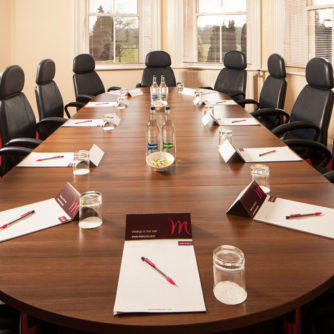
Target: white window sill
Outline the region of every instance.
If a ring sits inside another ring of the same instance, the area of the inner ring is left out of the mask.
[[[121,70],[131,70],[140,69],[140,70],[145,68],[145,65],[143,64],[119,64],[105,65],[101,65],[97,64],[96,66],[96,70],[98,71],[102,71]]]

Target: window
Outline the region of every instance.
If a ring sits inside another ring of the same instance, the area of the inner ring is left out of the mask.
[[[256,53],[260,51],[258,42],[259,32],[257,25],[259,21],[259,2],[246,0],[184,0],[184,7],[185,17],[184,22],[185,44],[184,61],[196,63],[222,63],[225,53],[231,50],[238,50],[247,54],[247,58],[249,63],[257,64]],[[248,48],[250,39],[246,36],[252,36],[252,46]]]
[[[308,22],[308,33],[309,37],[308,50],[310,57],[323,57],[327,59],[333,63],[334,37],[334,0],[311,0],[307,8]]]
[[[94,57],[97,62],[126,63],[139,63],[139,18],[137,5],[137,0],[89,0],[89,53]]]
[[[127,66],[133,64],[143,63],[146,55],[149,51],[160,48],[160,27],[158,23],[160,20],[160,0],[74,0],[75,26],[75,54],[86,52],[91,54],[95,59],[98,65],[107,66]]]
[[[277,36],[277,48],[284,56],[287,65],[295,67],[305,67],[308,60],[314,57],[324,57],[333,63],[334,47],[334,0],[277,0],[277,11],[278,15],[276,27],[277,35],[281,34],[283,38]]]

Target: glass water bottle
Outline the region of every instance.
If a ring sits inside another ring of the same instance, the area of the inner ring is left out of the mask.
[[[170,114],[170,110],[169,106],[165,106],[165,121],[163,125],[161,130],[162,134],[162,150],[171,154],[175,157],[176,157],[176,134],[175,127],[171,119]]]
[[[151,105],[150,111],[150,115],[149,120],[147,124],[146,139],[146,155],[159,151],[160,131],[160,130],[157,124],[155,114],[155,107]]]

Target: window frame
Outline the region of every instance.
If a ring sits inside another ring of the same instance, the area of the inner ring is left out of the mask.
[[[261,0],[246,0],[246,12],[242,11],[236,12],[221,12],[214,14],[209,13],[205,14],[200,14],[200,16],[224,15],[238,15],[246,13],[247,33],[247,63],[249,71],[257,69],[261,66],[260,60],[261,60],[261,29],[260,25],[261,19]],[[221,69],[223,62],[199,62],[183,59],[181,62],[185,68],[212,69]],[[194,42],[191,47],[193,53],[197,55],[197,29],[194,29],[191,37]],[[192,1],[196,1],[195,11],[194,15],[189,19],[193,21],[193,25],[197,27],[197,17],[199,16],[198,5],[198,0],[189,0]],[[185,54],[182,58],[186,58]],[[183,19],[181,23],[184,23]],[[189,17],[187,17],[188,21]]]
[[[161,22],[161,0],[138,0],[138,10],[137,14],[109,13],[104,13],[97,15],[89,12],[89,0],[73,0],[74,26],[73,50],[74,56],[81,53],[89,53],[89,17],[94,16],[131,17],[129,16],[138,17],[139,29],[139,63],[112,63],[104,64],[97,62],[96,65],[96,69],[100,70],[117,69],[137,69],[144,68],[145,56],[147,52],[161,48],[161,26],[157,23]],[[150,1],[151,11],[150,19],[151,18],[149,26],[144,18],[146,10],[145,5],[148,3],[144,1]],[[149,38],[150,42],[148,47],[146,42]],[[151,36],[146,32],[151,31]]]
[[[304,12],[300,14],[303,18],[305,25],[304,30],[305,30],[304,53],[304,61],[302,65],[291,63],[289,57],[286,57],[285,50],[285,38],[286,32],[282,31],[282,17],[284,23],[286,14],[285,11],[285,0],[275,0],[275,50],[279,53],[285,58],[286,64],[287,69],[289,74],[300,75],[304,76],[307,62],[312,57],[310,54],[310,38],[309,29],[310,25],[309,18],[309,11],[320,9],[334,8],[334,4],[320,5],[313,5],[313,0],[298,0],[305,8]],[[334,38],[333,37],[332,51],[332,63],[334,66]],[[333,36],[334,36],[334,26],[333,28]],[[286,24],[283,25],[286,27]]]

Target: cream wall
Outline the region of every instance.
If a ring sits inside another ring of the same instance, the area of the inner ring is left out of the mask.
[[[0,68],[16,63],[22,67],[26,75],[26,81],[24,90],[35,111],[37,111],[34,93],[36,71],[38,63],[45,58],[52,58],[56,64],[56,75],[55,79],[60,89],[65,103],[74,100],[74,95],[72,79],[72,64],[74,52],[73,0],[0,0],[0,31],[3,48],[0,53]],[[261,42],[262,46],[261,63],[261,68],[265,69],[268,56],[275,51],[274,36],[275,32],[274,19],[275,0],[261,0]],[[162,5],[162,13],[167,13],[162,16],[163,28],[161,32],[163,39],[162,49],[168,51],[174,60],[180,47],[175,41],[175,13],[171,10],[172,6],[167,6],[167,0],[163,0]],[[206,85],[213,86],[214,82],[219,70],[182,69],[182,68],[175,69],[177,81],[183,81],[185,85],[194,87]],[[140,82],[142,70],[114,70],[112,71],[99,71],[105,86],[118,85],[125,87],[134,87],[136,83]],[[303,76],[289,74],[287,78],[288,84],[286,103],[286,108],[289,112],[299,92],[305,84],[305,80]],[[257,79],[249,73],[247,86],[252,87],[251,83],[257,83]],[[334,138],[334,121],[330,128],[330,138]],[[247,96],[252,98],[252,92],[248,91]],[[181,0],[168,0],[176,2]],[[257,90],[255,86],[255,94]]]
[[[10,21],[11,10],[10,1],[6,0],[0,0],[0,38],[2,46],[1,48],[0,55],[0,67],[1,69],[7,66],[10,62],[10,50],[11,42],[10,44],[11,34],[11,19]]]

